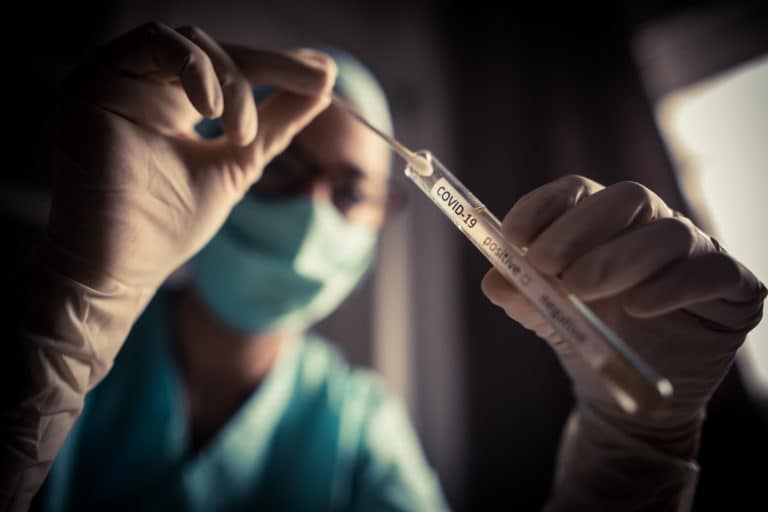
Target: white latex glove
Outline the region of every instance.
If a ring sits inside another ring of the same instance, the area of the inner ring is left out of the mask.
[[[328,56],[308,50],[286,53],[221,46],[197,28],[174,29],[158,24],[145,24],[101,48],[64,86],[58,120],[59,136],[55,158],[57,172],[47,240],[19,287],[18,336],[5,344],[0,371],[9,382],[0,410],[0,510],[24,510],[40,486],[60,446],[82,408],[84,395],[105,375],[130,328],[159,285],[213,236],[233,207],[260,175],[264,165],[287,146],[292,138],[329,104],[328,94],[335,79],[335,65]],[[210,142],[197,137],[192,126],[203,117],[220,116],[225,136]],[[282,90],[255,108],[250,83],[273,85]]]
[[[319,96],[331,88],[336,75],[333,60],[316,52],[280,53],[221,46],[199,29],[173,29],[156,23],[138,28],[109,44],[67,84],[60,126],[57,181],[50,219],[50,236],[55,246],[82,261],[97,278],[107,276],[133,287],[155,287],[210,239],[261,172],[265,164],[285,148],[295,134],[328,105],[328,95]],[[202,117],[220,117],[225,137],[214,141],[202,140],[192,128]],[[272,85],[284,90],[261,104],[257,114],[250,83]],[[99,286],[87,276],[83,281]]]
[[[674,385],[674,397],[660,411],[630,415],[623,412],[579,355],[568,347],[519,292],[493,269],[485,277],[481,286],[490,300],[504,309],[509,316],[551,343],[572,380],[578,405],[563,438],[553,506],[568,509],[581,506],[594,510],[686,509],[697,469],[693,463],[706,405],[733,362],[735,352],[761,317],[766,290],[759,280],[688,219],[672,211],[657,195],[635,182],[623,182],[608,187],[579,176],[568,176],[536,189],[519,200],[503,220],[504,234],[512,243],[529,248],[527,258],[543,274],[560,277],[565,286],[578,295],[646,361]]]

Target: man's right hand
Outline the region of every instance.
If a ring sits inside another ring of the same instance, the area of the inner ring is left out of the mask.
[[[305,50],[290,53],[221,46],[201,30],[187,27],[176,30],[151,22],[121,36],[96,52],[63,86],[56,154],[57,175],[48,232],[62,273],[97,290],[104,281],[116,280],[130,287],[153,289],[212,238],[237,202],[260,175],[264,166],[285,148],[292,138],[329,104],[328,93],[335,79],[334,61],[321,53]],[[203,117],[220,117],[225,136],[212,141],[201,139],[192,128]],[[251,91],[251,84],[273,85],[281,90],[256,108]]]

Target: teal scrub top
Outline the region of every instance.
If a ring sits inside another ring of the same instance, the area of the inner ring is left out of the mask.
[[[402,403],[387,392],[373,373],[350,368],[328,343],[312,334],[285,347],[268,376],[237,412],[205,446],[190,454],[188,424],[179,374],[171,353],[171,294],[161,290],[133,328],[110,373],[87,397],[85,409],[57,458],[37,505],[49,512],[101,510],[194,511],[281,510],[316,511],[447,510],[437,479],[427,464]]]

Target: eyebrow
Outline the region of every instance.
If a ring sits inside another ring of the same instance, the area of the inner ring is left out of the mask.
[[[366,177],[366,173],[358,166],[353,164],[348,163],[344,163],[337,166],[334,170],[343,175],[348,176],[353,176],[357,178],[362,178]]]
[[[384,179],[378,179],[365,171],[357,165],[346,162],[339,165],[331,167],[327,169],[321,169],[318,164],[313,158],[309,157],[305,149],[303,148],[294,140],[289,145],[283,153],[284,154],[297,158],[302,164],[315,167],[322,171],[328,171],[332,172],[334,176],[354,177],[355,179],[370,178],[371,181],[384,186],[389,186],[391,181],[391,175]]]

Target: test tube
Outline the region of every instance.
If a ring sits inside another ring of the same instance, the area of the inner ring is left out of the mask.
[[[653,411],[662,405],[673,393],[672,385],[668,380],[660,376],[643,360],[577,296],[565,288],[556,278],[542,276],[528,263],[523,250],[508,242],[502,234],[500,221],[449,171],[428,151],[416,151],[425,162],[410,158],[405,173],[477,248],[509,282],[515,286],[556,330],[563,340],[571,346],[601,378],[610,393],[627,413],[634,414],[640,411]]]

